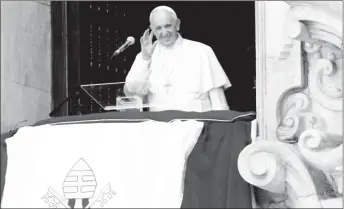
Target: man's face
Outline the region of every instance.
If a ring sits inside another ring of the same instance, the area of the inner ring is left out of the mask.
[[[155,36],[161,45],[168,47],[173,45],[178,37],[179,26],[180,24],[179,20],[174,20],[172,16],[168,11],[162,10],[156,10],[152,15],[151,22],[151,26],[150,26],[153,31]]]

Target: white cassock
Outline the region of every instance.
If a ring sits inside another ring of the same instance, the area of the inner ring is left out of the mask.
[[[142,58],[141,53],[138,54],[126,78],[126,89],[130,92],[148,96],[148,101],[151,106],[150,111],[176,110],[202,112],[214,110],[229,110],[224,93],[224,89],[230,88],[231,84],[228,78],[218,60],[212,48],[202,43],[185,39],[179,36],[172,48],[166,48],[158,43],[154,51],[151,59],[147,61]]]

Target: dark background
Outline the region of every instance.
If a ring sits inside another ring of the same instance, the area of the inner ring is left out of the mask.
[[[161,5],[171,6],[176,12],[181,21],[181,33],[184,38],[202,42],[212,47],[220,62],[227,74],[233,86],[226,91],[227,100],[232,110],[243,111],[255,111],[255,91],[254,87],[255,69],[255,15],[254,2],[155,2],[113,2],[84,2],[52,2],[53,44],[53,101],[56,106],[66,97],[78,92],[77,87],[82,84],[123,81],[134,60],[136,54],[140,52],[139,40],[143,33],[149,26],[149,13],[155,7]],[[80,99],[72,99],[62,111],[62,115],[83,114],[102,111],[99,106],[94,103],[84,94],[80,92]],[[110,62],[109,59],[114,50],[123,44],[128,36],[134,36],[137,42]],[[98,94],[107,95],[106,89]]]

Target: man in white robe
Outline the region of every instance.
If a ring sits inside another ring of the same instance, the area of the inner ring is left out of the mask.
[[[180,21],[172,8],[165,6],[159,6],[152,10],[150,17],[150,25],[151,33],[148,28],[144,33],[140,40],[141,44],[141,51],[137,56],[126,78],[126,83],[125,88],[126,95],[138,95],[142,97],[147,96],[151,111],[176,110],[202,112],[216,110],[229,110],[224,91],[231,86],[230,82],[211,47],[199,42],[194,41],[183,38],[178,32],[180,27]],[[152,43],[153,34],[158,40]]]

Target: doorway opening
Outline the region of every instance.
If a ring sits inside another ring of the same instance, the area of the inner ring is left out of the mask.
[[[255,77],[256,73],[255,63],[255,2],[222,2],[189,2],[185,1],[179,2],[145,2],[141,1],[135,2],[82,2],[65,2],[65,6],[57,6],[57,9],[62,9],[61,13],[67,26],[54,29],[56,30],[65,28],[68,35],[64,44],[64,50],[60,50],[60,57],[55,51],[55,59],[64,60],[65,66],[53,65],[53,70],[56,74],[64,72],[64,76],[57,76],[53,82],[53,100],[55,104],[63,98],[54,97],[54,92],[65,91],[65,93],[55,93],[55,95],[71,95],[76,88],[83,84],[113,82],[124,81],[127,74],[140,48],[139,40],[143,33],[149,26],[149,13],[155,6],[164,5],[173,7],[181,21],[180,32],[184,38],[201,42],[208,45],[212,48],[230,80],[233,85],[225,93],[231,110],[240,111],[255,111],[256,107]],[[85,95],[80,95],[80,99],[71,99],[68,104],[68,110],[65,111],[65,115],[74,115],[81,111],[82,114],[100,112],[101,108],[96,105]],[[113,52],[124,43],[128,36],[135,37],[136,43],[111,62],[107,61]],[[66,83],[65,87],[54,83]],[[62,44],[60,38],[58,43]],[[51,9],[54,10],[54,4]]]
[[[256,107],[255,78],[256,74],[255,49],[255,2],[236,1],[230,2],[221,1],[223,2],[201,2],[179,3],[170,4],[176,11],[181,20],[181,31],[184,37],[192,40],[199,41],[208,45],[213,49],[219,61],[224,69],[233,86],[225,92],[227,100],[231,110],[242,111],[255,111]]]

